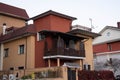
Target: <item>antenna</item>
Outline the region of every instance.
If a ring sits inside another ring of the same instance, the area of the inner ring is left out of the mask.
[[[91,29],[94,29],[94,26],[92,24],[92,18],[89,18],[91,25]]]

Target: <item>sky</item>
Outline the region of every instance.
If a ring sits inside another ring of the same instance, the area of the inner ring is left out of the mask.
[[[106,26],[113,26],[117,27],[117,22],[120,22],[120,0],[0,0],[0,2],[8,4],[14,6],[22,8],[26,10],[30,18],[47,11],[50,10],[51,10],[64,14],[74,17],[78,18],[76,19],[78,20],[73,21],[72,25],[80,25],[85,26],[91,28],[91,18],[92,20],[92,24],[94,27],[92,30],[92,31],[97,33],[101,31],[101,29],[102,29]]]

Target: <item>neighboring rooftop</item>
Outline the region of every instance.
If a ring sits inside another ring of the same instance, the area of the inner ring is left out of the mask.
[[[94,38],[100,36],[100,34],[88,31],[80,29],[75,29],[68,32],[69,33],[74,34],[78,34],[78,33],[82,35],[88,36]]]
[[[120,31],[120,28],[111,26],[107,26],[105,27],[99,32],[100,34],[106,30],[106,29],[110,29]]]
[[[49,15],[53,15],[61,17],[72,20],[78,19],[74,17],[73,17],[63,14],[50,10],[48,11],[43,13],[36,16],[30,19],[36,20],[36,19],[44,17]]]
[[[0,2],[0,14],[6,15],[18,18],[25,20],[28,20],[29,18],[29,17],[26,11],[24,10],[26,9],[23,9],[16,7],[6,4]]]
[[[71,27],[73,31],[75,29],[79,29],[89,31],[91,32],[92,29],[84,26],[79,25],[75,25]]]
[[[33,24],[32,24],[25,26],[21,28],[17,29],[10,33],[3,35],[0,36],[0,43],[2,43],[16,39],[30,35],[32,35],[36,33],[35,30],[35,28]]]

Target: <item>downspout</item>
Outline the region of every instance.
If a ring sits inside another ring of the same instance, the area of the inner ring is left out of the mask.
[[[24,77],[26,73],[27,72],[25,72],[27,68],[27,36],[25,39],[25,46],[26,44],[25,49],[25,53],[26,51],[25,58],[25,65],[24,72]]]

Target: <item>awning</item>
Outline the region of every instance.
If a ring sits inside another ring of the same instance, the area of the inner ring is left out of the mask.
[[[80,65],[76,63],[64,63],[63,67],[64,66],[71,68],[80,68]]]

